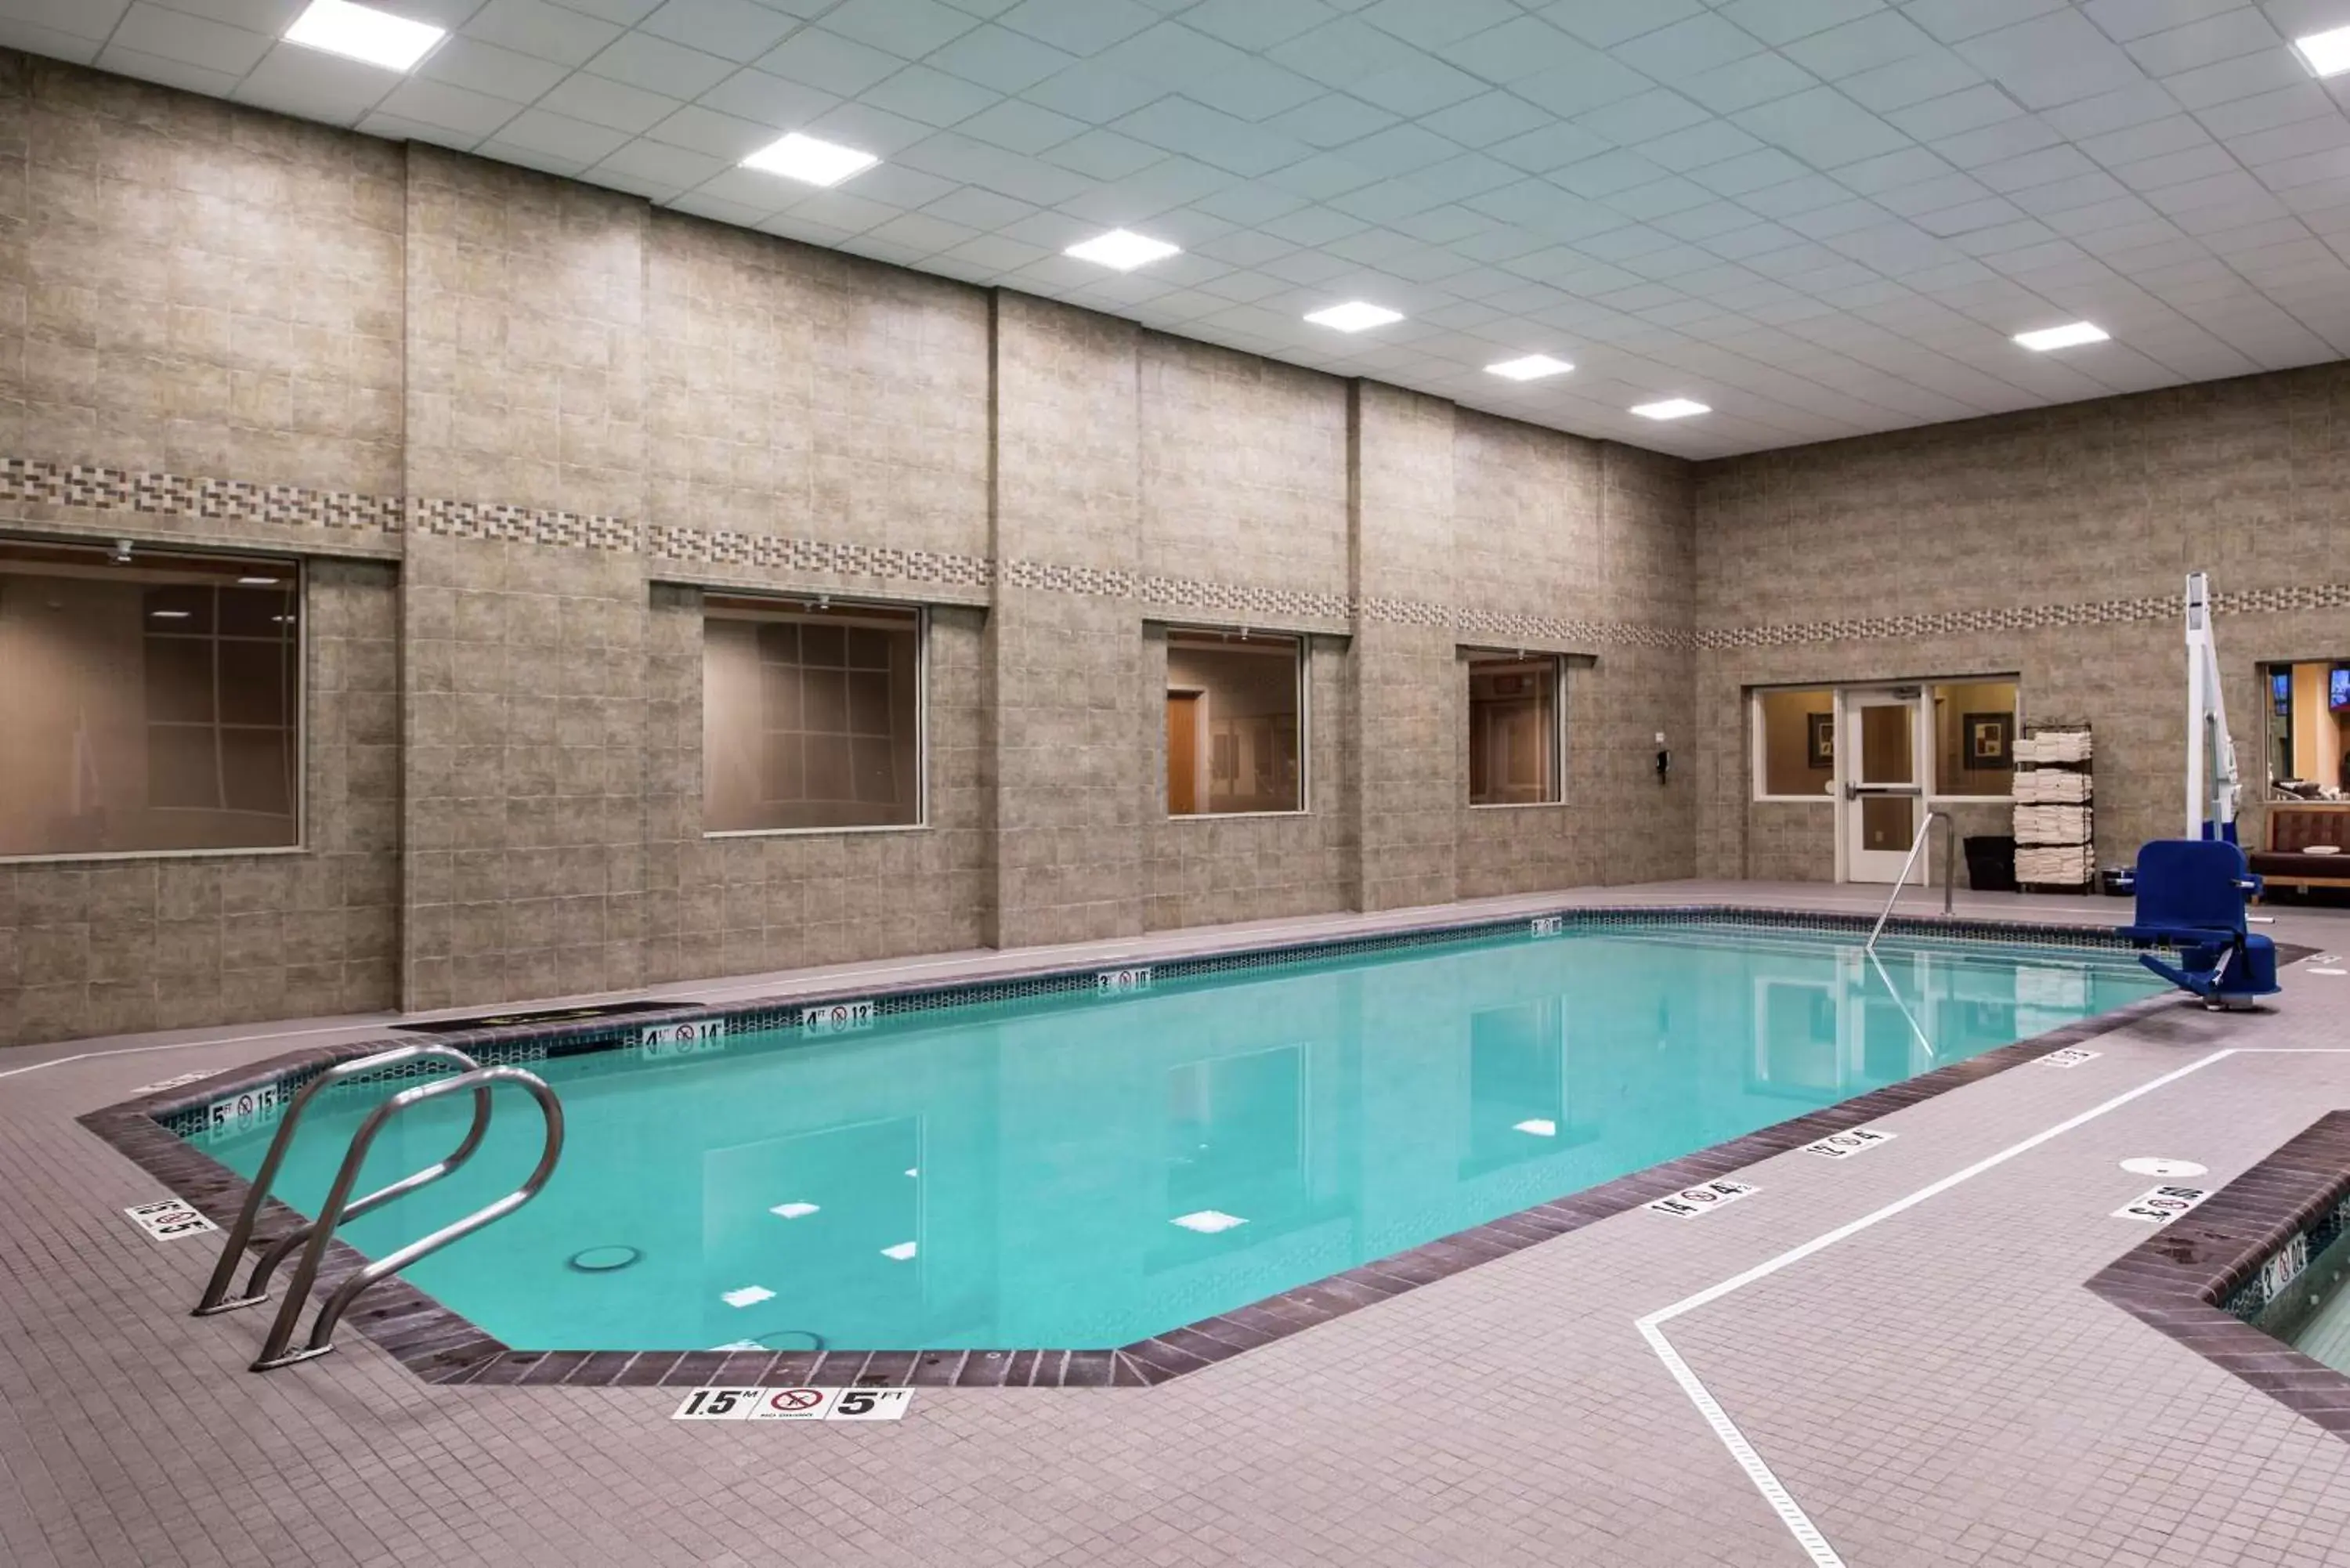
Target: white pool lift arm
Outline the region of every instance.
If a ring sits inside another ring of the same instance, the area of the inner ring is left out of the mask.
[[[2221,681],[2211,630],[2208,575],[2197,572],[2186,578],[2186,639],[2188,657],[2187,837],[2235,840],[2240,775],[2225,713]]]

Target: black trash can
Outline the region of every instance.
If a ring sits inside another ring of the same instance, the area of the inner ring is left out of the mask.
[[[2019,889],[2015,875],[2016,839],[2011,836],[1969,836],[1962,840],[1970,888],[1977,891],[2015,891]]]

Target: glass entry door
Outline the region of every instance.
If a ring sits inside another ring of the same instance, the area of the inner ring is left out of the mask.
[[[1925,710],[1920,687],[1846,690],[1839,694],[1836,747],[1845,877],[1848,881],[1890,883],[1899,877],[1921,817],[1927,766]]]

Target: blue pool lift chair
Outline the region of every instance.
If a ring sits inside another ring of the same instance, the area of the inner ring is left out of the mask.
[[[2262,890],[2261,879],[2250,873],[2243,851],[2232,841],[2217,838],[2151,841],[2141,847],[2137,866],[2135,918],[2118,934],[2138,945],[2177,948],[2176,965],[2151,952],[2139,953],[2140,964],[2215,1008],[2241,1008],[2278,991],[2274,946],[2269,938],[2248,931],[2247,903]]]

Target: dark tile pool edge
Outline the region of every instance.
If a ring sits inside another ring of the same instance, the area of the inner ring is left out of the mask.
[[[2090,1278],[2085,1288],[2332,1433],[2350,1442],[2350,1378],[2244,1320],[2265,1298],[2261,1277],[2266,1262],[2301,1236],[2337,1218],[2350,1197],[2350,1110],[2328,1113],[2193,1210]]]
[[[850,1386],[1103,1387],[1155,1386],[1677,1192],[2187,1003],[2176,993],[2161,993],[1467,1229],[1116,1349],[727,1352],[515,1350],[397,1275],[369,1291],[343,1321],[429,1384],[546,1386]],[[291,1052],[208,1080],[85,1114],[79,1123],[223,1227],[232,1224],[250,1191],[247,1181],[164,1126],[158,1116],[246,1086],[308,1075],[335,1063],[414,1042],[413,1037],[357,1042]],[[338,1241],[320,1271],[320,1294],[367,1260]],[[273,1199],[255,1227],[256,1248],[304,1220]],[[1709,907],[1646,912],[1662,915],[1773,913]],[[2004,926],[2008,940],[2034,927]]]

